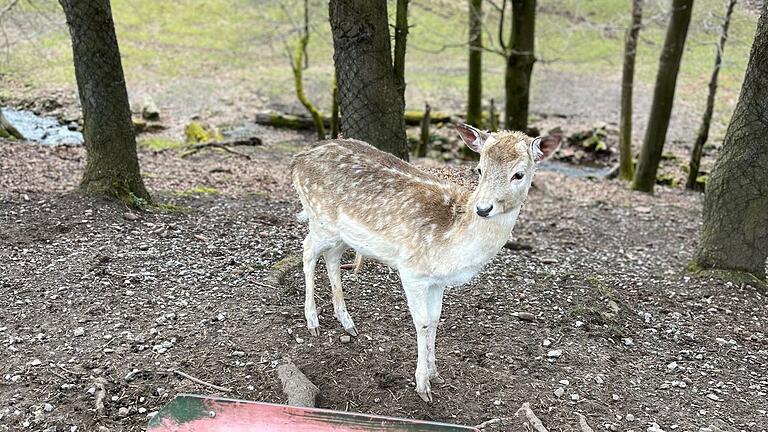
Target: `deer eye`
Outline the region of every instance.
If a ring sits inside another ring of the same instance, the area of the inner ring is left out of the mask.
[[[515,173],[512,177],[512,181],[518,181],[523,179],[524,177],[524,173],[522,172],[517,172],[519,173]]]

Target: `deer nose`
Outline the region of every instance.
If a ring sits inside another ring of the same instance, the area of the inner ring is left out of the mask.
[[[476,211],[478,215],[482,217],[486,217],[489,215],[493,208],[493,204],[479,203],[476,206]]]

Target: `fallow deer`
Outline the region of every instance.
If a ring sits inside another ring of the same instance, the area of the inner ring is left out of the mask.
[[[415,375],[416,389],[423,400],[432,402],[430,381],[442,381],[435,366],[435,341],[445,288],[466,283],[504,246],[515,224],[532,182],[536,163],[543,156],[539,138],[531,138],[521,132],[503,131],[490,134],[462,124],[455,126],[464,143],[480,155],[477,171],[480,184],[471,192],[455,184],[444,181],[366,143],[350,139],[331,140],[295,156],[291,166],[293,183],[303,207],[299,218],[309,223],[309,233],[304,241],[303,264],[306,285],[305,316],[311,335],[319,336],[319,323],[314,296],[314,279],[316,263],[320,255],[324,256],[333,296],[334,314],[348,333],[357,336],[355,325],[346,308],[341,285],[340,264],[343,252],[351,247],[360,255],[374,259],[396,269],[399,273],[417,335],[418,357]]]

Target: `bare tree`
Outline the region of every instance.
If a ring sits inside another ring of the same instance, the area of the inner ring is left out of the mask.
[[[409,0],[397,0],[396,8],[395,41],[393,65],[397,82],[400,87],[400,93],[404,101],[405,84],[405,62],[408,28],[408,4]]]
[[[386,0],[330,0],[329,5],[330,20],[334,46],[334,59],[339,95],[339,104],[341,112],[341,132],[345,137],[360,139],[403,159],[408,160],[408,147],[405,134],[403,88],[394,68],[391,49]]]
[[[764,2],[739,99],[728,127],[721,152],[707,183],[704,204],[704,219],[701,239],[695,261],[700,267],[744,271],[762,278],[766,277],[766,260],[768,256],[768,119],[766,115],[768,111],[768,2]]]
[[[638,169],[633,184],[633,189],[645,192],[652,193],[655,184],[657,170],[661,157],[672,110],[677,78],[691,16],[693,0],[672,0],[672,13],[660,59],[649,120],[638,163]]]
[[[87,161],[80,187],[86,193],[110,195],[134,203],[136,198],[150,201],[150,196],[145,187],[140,172],[133,126],[124,76],[109,0],[80,1],[76,0],[58,0],[64,10],[72,41],[74,64],[79,96],[83,111],[85,144],[87,152]]]
[[[700,127],[692,150],[686,187],[688,189],[697,189],[699,184],[697,181],[703,148],[708,138],[712,115],[713,115],[714,105],[717,88],[718,77],[721,66],[725,43],[728,37],[728,31],[732,14],[738,0],[729,0],[726,11],[721,30],[720,38],[717,45],[713,70],[710,79],[708,87],[709,90],[705,109]]]
[[[632,111],[633,87],[638,36],[642,23],[642,16],[643,0],[632,0],[632,19],[626,35],[622,82],[619,146],[620,153],[619,177],[624,180],[631,181],[634,175],[634,167],[632,149]]]

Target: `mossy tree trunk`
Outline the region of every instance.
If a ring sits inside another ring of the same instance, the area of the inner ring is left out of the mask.
[[[672,7],[672,16],[668,27],[664,44],[660,58],[650,115],[643,144],[638,162],[638,167],[633,184],[633,189],[649,193],[653,192],[658,168],[663,150],[673,105],[677,77],[689,26],[693,4],[693,0],[673,0]]]
[[[0,110],[0,138],[5,138],[24,139],[23,135],[9,122]]]
[[[709,90],[705,109],[700,127],[692,150],[686,187],[688,189],[699,189],[699,184],[697,181],[703,148],[708,138],[710,126],[714,108],[718,77],[722,61],[722,57],[732,14],[737,0],[730,0],[726,8],[726,14],[722,25],[720,38],[717,47],[715,58],[714,66],[708,86]]]
[[[393,64],[396,80],[400,88],[399,91],[404,102],[405,98],[405,61],[408,30],[408,6],[409,0],[397,0],[396,7],[396,22],[394,30],[395,34],[394,38],[395,42]]]
[[[334,46],[334,57],[341,113],[341,132],[345,137],[359,139],[406,160],[408,159],[408,147],[405,134],[404,105],[399,82],[394,70],[389,32],[386,0],[330,0],[329,5],[330,21]]]
[[[632,16],[631,23],[626,36],[622,80],[622,86],[619,142],[620,156],[619,179],[631,181],[634,175],[634,168],[632,146],[632,111],[633,87],[638,36],[642,23],[642,14],[643,0],[632,0]]]
[[[331,138],[334,139],[338,138],[339,134],[339,105],[338,98],[339,100],[337,82],[334,74],[333,86],[332,91],[332,103],[330,123],[331,134]]]
[[[150,201],[150,196],[142,182],[136,148],[136,144],[129,103],[117,40],[109,0],[80,1],[76,0],[59,0],[65,14],[72,42],[75,72],[80,100],[83,112],[85,145],[87,152],[87,163],[79,189],[85,193],[110,195],[132,202],[134,197]]]
[[[482,52],[483,48],[482,39],[482,6],[483,0],[469,0],[469,12],[468,16],[469,26],[469,40],[468,93],[467,109],[466,120],[468,124],[480,128],[484,127],[482,119]]]
[[[505,95],[506,99],[505,112],[505,127],[510,130],[526,131],[527,127],[529,104],[530,82],[533,66],[535,61],[534,50],[536,0],[512,0],[511,32],[508,46],[510,51],[507,61],[505,75]]]
[[[303,86],[303,70],[305,67],[307,46],[309,41],[309,13],[308,0],[304,0],[304,27],[303,32],[295,48],[291,65],[294,77],[295,89],[297,97],[301,103],[309,112],[314,124],[318,140],[325,140],[325,129],[322,115],[306,95]]]
[[[766,260],[768,256],[768,116],[768,15],[768,2],[764,2],[763,7],[739,99],[727,131],[721,152],[707,183],[704,204],[704,220],[700,244],[695,260],[700,267],[742,271],[748,272],[762,278],[766,275]]]

